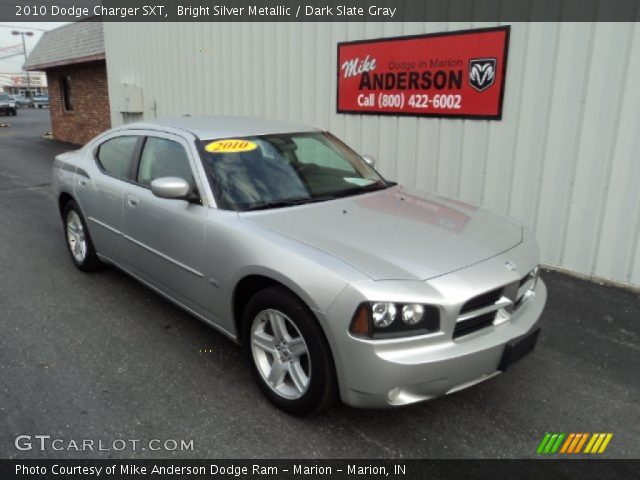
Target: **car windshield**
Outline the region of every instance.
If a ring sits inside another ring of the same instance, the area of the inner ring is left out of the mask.
[[[222,208],[241,210],[253,210],[275,208],[327,200],[387,188],[391,185],[357,154],[330,134],[323,132],[307,132],[268,135],[205,141],[201,142],[204,162]]]
[[[13,100],[13,98],[8,95],[4,94],[0,94],[0,100]]]

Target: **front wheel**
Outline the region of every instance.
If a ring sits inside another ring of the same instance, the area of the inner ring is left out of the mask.
[[[248,303],[243,316],[243,333],[245,353],[251,365],[254,375],[261,390],[270,401],[286,412],[297,415],[307,415],[326,409],[335,402],[337,394],[337,385],[334,366],[331,353],[323,332],[314,316],[298,298],[282,287],[270,287],[255,294]]]
[[[76,267],[83,271],[88,272],[96,270],[102,265],[97,255],[87,228],[86,224],[78,206],[74,201],[69,201],[63,211],[63,217],[68,250]]]

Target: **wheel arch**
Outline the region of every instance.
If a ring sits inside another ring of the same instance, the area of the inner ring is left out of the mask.
[[[244,276],[237,282],[233,290],[232,299],[232,313],[238,341],[241,343],[245,340],[242,337],[242,319],[246,305],[251,297],[261,290],[275,286],[283,288],[293,295],[304,305],[317,321],[328,341],[328,336],[322,321],[318,317],[316,313],[317,307],[307,295],[290,285],[284,280],[275,277],[277,276],[263,273],[252,273]]]
[[[329,354],[329,359],[328,359],[335,383],[335,395],[340,395],[340,383],[341,373],[337,367],[334,340],[324,320],[326,320],[319,310],[312,308],[310,298],[307,302],[303,291],[301,295],[294,289],[270,275],[266,274],[248,274],[240,279],[236,284],[232,296],[232,313],[237,335],[236,339],[239,344],[244,345],[246,340],[243,336],[242,329],[242,323],[244,310],[251,296],[264,289],[271,287],[278,287],[282,288],[299,300],[316,322],[323,337],[323,342],[328,350]]]
[[[68,192],[66,191],[61,191],[58,197],[58,207],[60,216],[62,217],[65,208],[67,204],[71,201],[77,202],[73,196]]]

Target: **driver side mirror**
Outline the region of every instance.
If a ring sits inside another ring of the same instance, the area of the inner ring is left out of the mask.
[[[364,155],[362,155],[362,157],[366,163],[370,165],[372,167],[374,167],[376,162],[375,158],[370,155],[366,154]]]
[[[151,183],[151,190],[154,195],[160,198],[171,199],[180,199],[189,200],[191,195],[191,186],[185,179],[177,177],[164,177],[155,179]]]

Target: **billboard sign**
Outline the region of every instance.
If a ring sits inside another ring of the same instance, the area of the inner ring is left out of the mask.
[[[338,44],[337,87],[337,113],[406,115],[463,118],[501,119],[510,26],[499,27],[413,36],[345,42]]]

